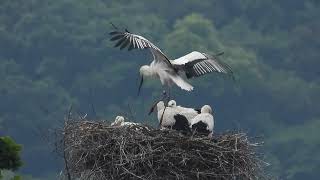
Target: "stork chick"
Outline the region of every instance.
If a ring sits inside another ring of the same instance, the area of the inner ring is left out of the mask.
[[[175,100],[170,100],[168,103],[168,107],[171,107],[176,109],[179,113],[180,114],[186,117],[190,125],[190,120],[192,119],[199,114],[200,114],[200,109],[189,108],[180,106],[177,105]]]
[[[190,132],[189,125],[189,123],[186,117],[178,113],[178,112],[175,108],[171,107],[165,107],[165,105],[163,101],[159,101],[156,106],[157,108],[157,117],[159,121],[161,129],[162,128],[167,128],[176,130],[184,132]]]
[[[208,105],[204,105],[201,109],[201,113],[192,119],[191,118],[190,128],[194,131],[200,134],[207,135],[208,137],[212,137],[214,125],[214,120],[212,110],[210,106]]]

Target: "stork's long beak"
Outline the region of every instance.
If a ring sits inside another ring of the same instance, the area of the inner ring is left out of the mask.
[[[139,85],[138,92],[138,96],[139,96],[143,83],[144,78],[142,74],[141,77],[141,79]]]
[[[156,102],[152,105],[148,114],[149,115],[153,113],[155,108],[158,103],[159,102],[162,100],[156,100],[158,101],[154,101]]]
[[[153,111],[154,113],[154,110],[157,105],[160,101],[165,101],[163,100],[167,97],[160,97],[160,99],[155,101],[153,105],[152,105],[148,114],[149,116]]]

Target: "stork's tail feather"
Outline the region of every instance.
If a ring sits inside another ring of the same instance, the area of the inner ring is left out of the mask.
[[[191,91],[193,90],[193,86],[191,85],[179,76],[178,75],[176,76],[171,76],[172,81],[178,86],[182,89],[187,91]]]

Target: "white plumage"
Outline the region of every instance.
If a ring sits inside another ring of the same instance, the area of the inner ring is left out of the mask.
[[[116,116],[115,120],[112,124],[111,122],[111,126],[118,127],[124,127],[135,128],[136,131],[150,131],[150,129],[146,126],[145,126],[140,123],[129,122],[125,122],[125,118],[122,116]]]
[[[193,130],[198,132],[202,134],[207,134],[208,136],[212,136],[214,125],[214,120],[212,110],[210,106],[208,105],[204,105],[201,109],[201,113],[199,114],[191,120],[190,128]]]
[[[172,127],[175,123],[174,115],[178,114],[177,113],[177,112],[174,108],[170,107],[165,107],[165,106],[163,101],[159,101],[157,104],[157,117],[160,124],[161,119],[162,117],[161,127]]]
[[[111,41],[117,41],[115,47],[119,46],[121,50],[122,49],[128,46],[128,50],[137,49],[149,49],[153,56],[153,60],[150,65],[143,65],[140,69],[141,80],[139,87],[139,92],[143,82],[143,77],[159,78],[162,84],[162,85],[170,87],[175,84],[179,87],[184,90],[189,91],[193,90],[193,86],[191,85],[182,78],[180,74],[185,74],[187,78],[197,77],[211,72],[216,72],[228,74],[232,74],[231,68],[226,64],[218,60],[218,55],[214,56],[211,56],[207,54],[196,51],[194,51],[186,55],[174,60],[169,60],[165,54],[155,45],[145,38],[139,35],[133,34],[126,30],[125,32],[117,31],[111,32],[110,35],[112,36]]]
[[[189,125],[189,123],[186,117],[180,114],[176,108],[170,107],[165,107],[164,103],[163,101],[159,101],[157,104],[157,117],[160,124],[161,128],[168,128],[186,132],[190,132]],[[162,122],[161,120],[162,118]]]
[[[192,66],[188,68],[186,67],[182,67],[182,68],[185,72],[187,76],[192,76],[190,77],[198,76],[215,71],[215,72],[226,73],[231,73],[231,70],[229,66],[221,62],[220,62],[216,59],[207,54],[196,51],[194,51],[181,57],[171,61],[171,63],[175,66]]]
[[[191,108],[184,107],[176,105],[176,101],[174,100],[170,100],[168,103],[168,107],[172,107],[173,108],[180,114],[186,117],[190,125],[190,120],[192,119],[200,113],[200,110],[198,110]]]
[[[111,122],[111,126],[127,126],[142,125],[139,123],[129,122],[125,122],[125,118],[122,116],[116,116],[115,120],[112,124]]]

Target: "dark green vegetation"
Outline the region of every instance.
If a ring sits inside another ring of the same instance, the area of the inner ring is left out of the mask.
[[[20,151],[21,153],[22,146],[15,143],[11,138],[7,136],[2,136],[4,137],[0,137],[0,179],[3,177],[1,171],[4,170],[16,170],[23,165],[22,164],[20,157]],[[15,177],[18,178],[18,176]]]
[[[113,29],[109,24],[110,20],[120,27],[127,27],[130,31],[144,35],[161,48],[169,56],[173,58],[181,56],[193,50],[205,51],[212,54],[224,51],[223,60],[233,67],[237,81],[235,83],[228,79],[214,74],[205,76],[191,82],[195,87],[194,92],[188,93],[177,89],[175,98],[179,104],[197,106],[207,103],[212,105],[215,113],[216,131],[220,132],[227,129],[242,129],[254,136],[263,136],[266,141],[265,147],[266,159],[271,163],[270,172],[285,179],[316,179],[320,170],[319,136],[320,124],[320,82],[319,78],[320,54],[320,2],[316,0],[271,0],[267,1],[245,0],[188,0],[183,2],[176,0],[150,1],[112,0],[0,0],[0,132],[13,137],[24,146],[23,157],[25,164],[22,172],[42,177],[53,176],[63,168],[47,144],[41,137],[46,133],[43,129],[59,126],[69,105],[73,103],[78,111],[92,118],[109,118],[128,110],[129,103],[136,113],[136,119],[142,119],[151,124],[156,124],[155,118],[150,118],[146,115],[152,101],[160,91],[161,87],[151,82],[142,90],[142,96],[137,98],[138,66],[150,62],[151,56],[144,51],[121,52],[111,46],[106,33]]]

